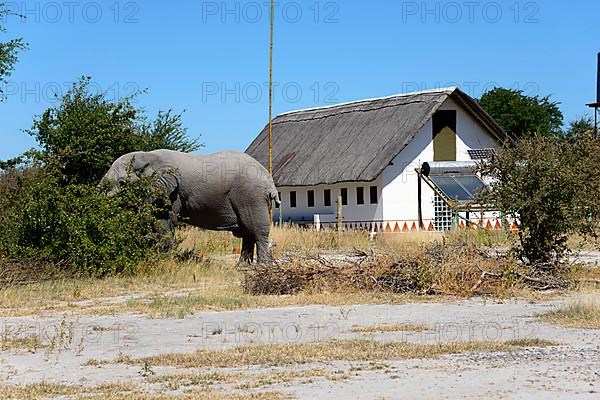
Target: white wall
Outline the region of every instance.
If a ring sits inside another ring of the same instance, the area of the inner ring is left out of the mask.
[[[381,220],[383,216],[381,198],[381,179],[371,182],[358,182],[338,184],[329,186],[323,185],[307,187],[281,187],[277,189],[281,194],[283,210],[283,221],[303,222],[312,223],[315,214],[337,214],[337,198],[340,194],[342,188],[348,188],[348,205],[343,207],[343,219],[347,222],[366,221]],[[370,204],[370,186],[378,186],[378,203],[374,205]],[[357,187],[363,187],[364,199],[365,205],[357,205],[356,190]],[[324,204],[324,189],[331,189],[331,206],[326,207]],[[315,207],[308,208],[308,190],[314,190],[315,194]],[[296,191],[297,206],[293,209],[290,204],[290,192]],[[279,218],[279,210],[274,208],[274,218],[277,222]]]
[[[409,223],[418,221],[418,179],[415,169],[420,167],[422,163],[433,161],[432,123],[431,119],[419,131],[412,142],[403,150],[374,182],[347,183],[328,186],[322,185],[311,187],[279,187],[283,204],[283,221],[312,223],[315,214],[336,214],[337,210],[336,200],[341,188],[348,188],[348,205],[343,207],[344,221],[400,221]],[[500,144],[474,119],[450,98],[440,107],[440,110],[457,110],[457,161],[471,161],[467,149],[495,148],[500,151]],[[422,209],[424,221],[434,220],[434,191],[423,181],[422,188]],[[372,206],[369,200],[369,187],[378,185],[378,204]],[[356,189],[359,185],[364,187],[365,205],[356,205]],[[325,207],[323,201],[323,191],[328,188],[332,190],[331,197],[332,203],[330,207]],[[315,190],[315,207],[308,208],[308,190]],[[294,209],[290,207],[290,191],[296,191],[297,205]],[[279,210],[274,209],[274,221],[279,220]]]
[[[383,219],[387,221],[418,221],[418,179],[414,168],[419,168],[423,162],[433,162],[432,120],[430,120],[421,129],[414,139],[394,160],[392,164],[385,169],[381,177],[383,188]],[[440,108],[440,110],[457,110],[457,161],[470,161],[471,159],[467,152],[468,149],[495,148],[499,151],[501,146],[488,131],[450,98]],[[422,211],[424,220],[432,220],[434,216],[434,193],[428,185],[423,182],[422,189]]]

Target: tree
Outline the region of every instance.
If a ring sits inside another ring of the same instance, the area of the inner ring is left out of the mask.
[[[27,47],[22,38],[17,38],[4,42],[0,41],[0,83],[6,83],[8,78],[14,70],[14,66],[18,60],[18,52],[25,49]],[[6,33],[6,29],[1,24],[7,16],[12,14],[10,10],[7,9],[5,3],[0,2],[0,33]],[[0,101],[4,99],[2,88],[0,86]]]
[[[519,242],[515,250],[520,259],[527,265],[537,269],[547,267],[553,270],[559,265],[568,250],[566,244],[569,235],[576,233],[586,236],[595,236],[597,227],[596,217],[600,215],[600,201],[597,195],[600,191],[600,143],[588,137],[584,137],[569,141],[559,137],[535,137],[521,139],[513,146],[506,149],[483,167],[483,173],[491,178],[490,190],[483,195],[487,204],[513,218],[519,223]]]
[[[146,149],[170,149],[185,152],[192,152],[199,149],[202,146],[195,140],[190,140],[187,135],[187,129],[183,127],[182,114],[174,114],[171,109],[165,112],[160,110],[154,122],[145,124],[142,130],[145,138],[145,144],[142,146]]]
[[[101,178],[116,158],[132,151],[148,151],[160,148],[191,152],[201,146],[197,140],[189,139],[180,114],[175,114],[171,111],[160,112],[154,121],[150,121],[139,108],[133,106],[132,97],[113,102],[90,90],[90,78],[81,78],[65,95],[57,106],[47,110],[35,120],[32,128],[28,131],[37,141],[39,149],[31,150],[19,157],[0,164],[5,171],[0,173],[0,261],[7,259],[18,261],[27,260],[42,264],[58,265],[62,269],[98,276],[117,273],[133,272],[138,264],[166,248],[166,244],[157,224],[157,217],[170,210],[170,204],[162,198],[164,194],[156,190],[153,175],[123,186],[115,196],[105,196],[97,186]],[[148,202],[149,198],[157,198],[155,202]]]
[[[558,107],[559,102],[554,102],[550,100],[550,96],[543,97],[535,96],[526,96],[521,90],[517,90],[501,88],[496,88],[484,94],[479,101],[480,105],[504,128],[504,130],[516,138],[525,137],[530,137],[536,135],[553,136],[562,135],[563,114]]]
[[[170,111],[160,113],[155,121],[149,123],[142,110],[133,106],[133,98],[128,97],[113,103],[102,94],[94,94],[90,89],[90,77],[84,77],[72,86],[62,99],[61,104],[47,110],[35,120],[32,128],[27,132],[35,138],[41,148],[36,157],[65,184],[97,184],[116,158],[124,154],[135,151],[149,151],[162,148],[188,152],[198,149],[201,145],[197,140],[188,138],[186,129],[182,125],[181,114],[174,114]]]
[[[586,136],[591,136],[594,132],[595,127],[594,122],[591,117],[582,117],[578,119],[570,122],[565,134],[566,138],[580,138]]]

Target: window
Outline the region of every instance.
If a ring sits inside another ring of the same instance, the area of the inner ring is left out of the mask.
[[[377,204],[378,202],[378,190],[377,186],[371,186],[370,189],[370,203],[373,204]]]
[[[341,189],[342,205],[347,205],[348,203],[348,192],[347,188],[343,188]]]
[[[363,205],[364,203],[364,188],[362,187],[358,187],[357,189],[356,187],[357,204],[359,205]]]
[[[296,193],[297,195],[296,191],[291,191],[290,194],[290,207],[292,208],[296,208],[297,206],[297,202]]]
[[[314,192],[313,190],[309,190],[308,193],[308,207],[312,207],[311,208],[315,206],[315,201]]]
[[[278,199],[281,200],[281,192],[278,192]],[[275,204],[275,208],[277,208],[278,210],[279,206],[279,205],[276,201]]]
[[[327,207],[331,206],[331,190],[329,189],[325,189],[324,192],[324,206],[328,206]]]
[[[455,110],[438,110],[433,116],[432,124],[433,126],[433,140],[434,156],[433,161],[456,161],[456,151],[457,147],[456,143],[457,113]]]

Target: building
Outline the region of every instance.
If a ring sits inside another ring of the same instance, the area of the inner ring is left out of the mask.
[[[273,177],[281,198],[283,220],[301,224],[332,225],[336,219],[338,195],[343,201],[343,222],[346,227],[399,232],[418,229],[445,230],[458,223],[456,205],[469,204],[472,194],[484,186],[474,172],[475,162],[497,152],[509,138],[500,126],[469,96],[457,88],[445,88],[290,112],[277,116],[273,122]],[[247,149],[248,153],[268,168],[268,125]],[[492,215],[469,212],[466,205],[461,216],[463,224],[467,221],[500,227]],[[280,218],[276,209],[274,220]]]

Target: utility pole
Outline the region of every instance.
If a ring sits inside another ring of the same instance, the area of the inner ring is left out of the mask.
[[[269,146],[268,153],[269,173],[272,179],[273,177],[273,156],[272,152],[273,144],[273,93],[273,58],[274,36],[275,12],[275,0],[271,0],[270,13],[270,39],[269,62],[269,128],[268,126],[269,135],[268,146]],[[279,219],[281,225],[282,215],[282,204],[279,209]],[[272,224],[273,222],[273,211],[271,206],[270,211],[270,218]]]
[[[270,15],[270,48],[269,75],[269,172],[272,178],[273,174],[273,170],[272,147],[273,143],[272,130],[272,122],[273,100],[273,58],[274,36],[275,10],[275,0],[271,0]]]

